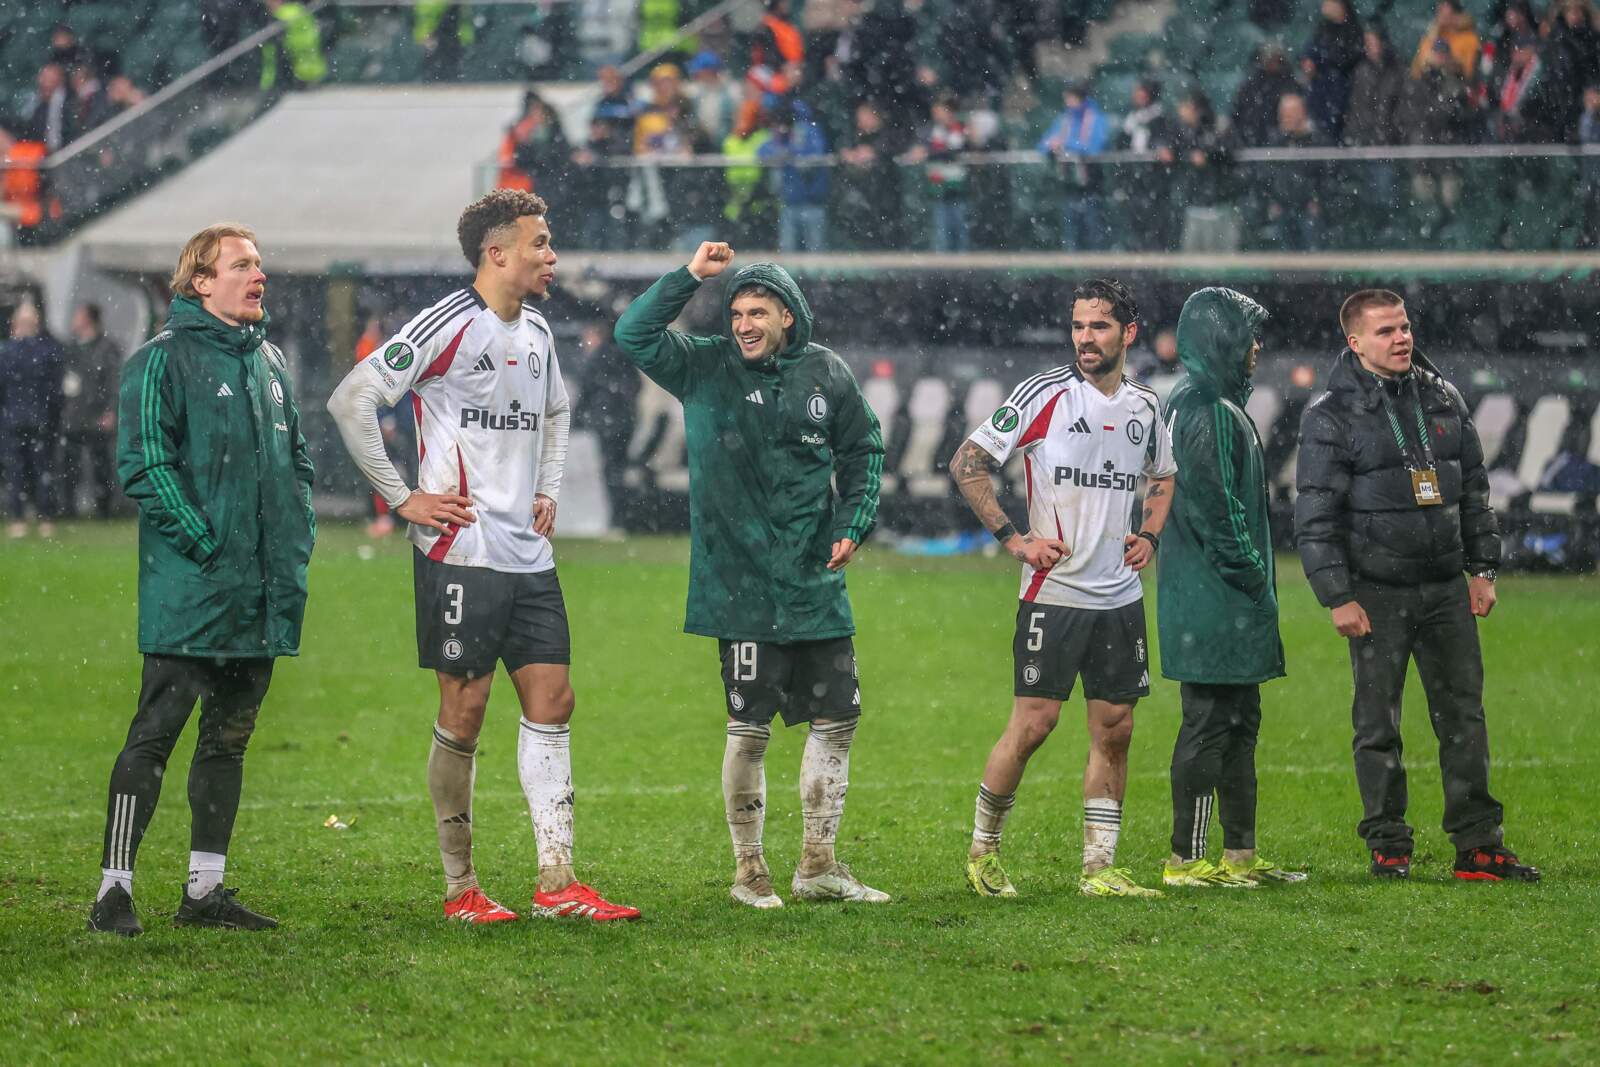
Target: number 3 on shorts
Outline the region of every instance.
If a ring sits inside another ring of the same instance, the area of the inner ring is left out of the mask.
[[[1029,636],[1026,643],[1026,648],[1030,651],[1041,651],[1045,635],[1039,625],[1040,621],[1046,616],[1044,612],[1032,612],[1030,616],[1028,626]]]
[[[445,594],[449,599],[444,615],[444,622],[448,625],[459,625],[462,620],[463,585],[457,583],[451,583],[445,586]]]

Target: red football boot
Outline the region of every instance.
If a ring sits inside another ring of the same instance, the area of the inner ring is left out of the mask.
[[[470,924],[486,924],[516,920],[517,914],[487,897],[479,887],[472,887],[455,899],[444,902],[444,914],[446,918]]]
[[[531,914],[545,918],[582,918],[597,922],[639,919],[640,911],[636,908],[614,904],[606,900],[590,887],[580,882],[576,881],[555,893],[535,892]]]

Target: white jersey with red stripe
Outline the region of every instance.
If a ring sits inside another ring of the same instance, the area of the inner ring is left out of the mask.
[[[412,523],[408,538],[435,561],[507,572],[545,572],[555,567],[551,543],[533,530],[533,506],[542,453],[544,419],[569,408],[549,326],[537,310],[525,303],[515,323],[503,322],[471,287],[456,291],[419,314],[362,362],[378,378],[385,403],[393,406],[410,390],[416,420],[419,460],[418,489],[431,493],[458,493],[472,498],[476,522],[443,532]]]
[[[1131,604],[1143,596],[1138,574],[1123,563],[1124,541],[1130,529],[1138,477],[1165,478],[1177,473],[1170,436],[1160,413],[1159,399],[1151,389],[1127,377],[1109,398],[1084,378],[1073,365],[1038,374],[1019,385],[990,419],[968,437],[1002,464],[1017,450],[1023,451],[1031,533],[1064,541],[1072,554],[1047,571],[1023,565],[1021,600],[1084,609],[1109,609]]]

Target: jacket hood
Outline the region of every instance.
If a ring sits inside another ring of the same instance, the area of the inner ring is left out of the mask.
[[[1362,405],[1368,408],[1375,408],[1380,402],[1377,392],[1379,377],[1365,370],[1354,351],[1347,347],[1336,357],[1327,379],[1329,392],[1351,392]],[[1438,369],[1420,350],[1412,349],[1412,370],[1422,370],[1435,379],[1443,379]]]
[[[166,328],[172,330],[187,330],[200,334],[208,344],[230,354],[241,356],[256,349],[266,340],[269,316],[264,312],[260,322],[235,326],[231,326],[204,309],[198,300],[176,294],[171,301]]]
[[[790,357],[802,354],[810,343],[814,324],[812,312],[802,292],[790,274],[778,264],[767,262],[757,262],[742,268],[736,272],[726,289],[725,322],[730,338],[732,333],[731,304],[734,294],[746,285],[759,284],[775,292],[795,317],[792,339],[776,354],[781,357]]]
[[[1255,301],[1232,289],[1213,287],[1197,291],[1187,299],[1180,314],[1177,330],[1179,360],[1196,386],[1203,391],[1241,405],[1248,399],[1253,389],[1245,365],[1245,355],[1269,317],[1268,312]]]

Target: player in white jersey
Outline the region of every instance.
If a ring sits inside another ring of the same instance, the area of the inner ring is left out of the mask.
[[[1083,789],[1085,799],[1082,892],[1102,896],[1159,896],[1160,892],[1139,886],[1115,862],[1135,703],[1149,692],[1148,646],[1139,572],[1151,561],[1169,511],[1176,469],[1169,435],[1154,392],[1123,374],[1125,351],[1137,336],[1137,305],[1126,285],[1097,279],[1078,286],[1073,295],[1071,333],[1077,362],[1033,377],[1017,387],[998,410],[964,442],[950,463],[952,478],[980,520],[1024,567],[1014,641],[1015,699],[1010,721],[989,757],[979,789],[975,828],[967,865],[968,881],[981,896],[1013,896],[1016,892],[998,860],[1001,832],[1030,756],[1052,731],[1078,677],[1083,679],[1090,744]],[[1019,534],[998,503],[992,477],[1018,449],[1023,453],[1028,505],[1028,530]],[[1140,530],[1132,533],[1131,518],[1139,477],[1147,483]]]
[[[544,200],[523,191],[497,190],[468,205],[457,226],[462,252],[477,271],[474,282],[424,310],[350,372],[327,404],[353,458],[394,513],[411,524],[419,665],[438,674],[440,707],[427,768],[446,883],[445,916],[472,924],[513,920],[518,916],[483,894],[472,864],[472,800],[476,747],[497,663],[504,662],[522,706],[517,765],[535,831],[539,870],[532,911],[540,917],[568,916],[599,921],[639,918],[638,909],[612,904],[575,878],[572,859],[573,803],[568,726],[575,700],[569,679],[570,645],[565,609],[549,539],[554,529],[570,421],[569,406],[549,326],[529,300],[545,298],[556,273]],[[409,393],[417,419],[419,486],[408,488],[387,457],[375,413]]]

